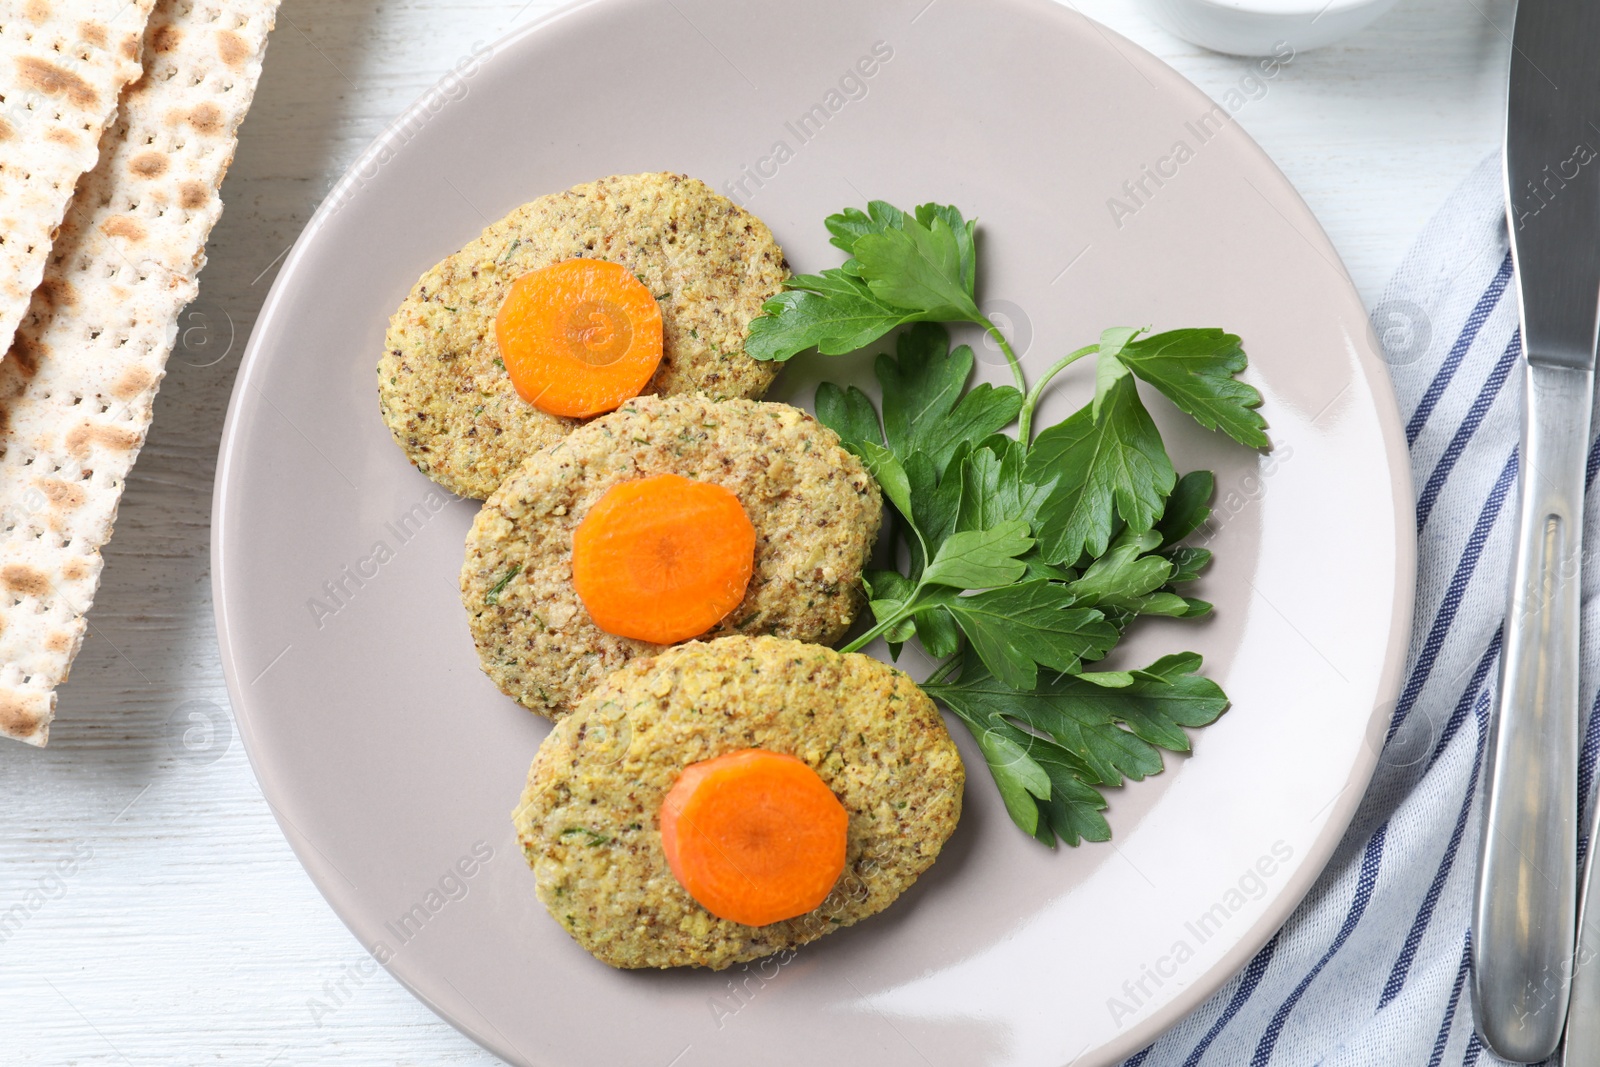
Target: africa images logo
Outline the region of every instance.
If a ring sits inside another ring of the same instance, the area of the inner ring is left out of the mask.
[[[1578,143],[1572,150],[1568,158],[1545,166],[1538,178],[1527,181],[1523,189],[1510,191],[1510,208],[1518,231],[1524,229],[1529,219],[1536,216],[1565,190],[1568,183],[1578,177],[1582,168],[1598,158],[1595,148],[1586,143]]]
[[[1271,55],[1254,63],[1236,83],[1222,94],[1220,102],[1183,125],[1186,136],[1176,140],[1166,155],[1141,166],[1138,173],[1121,184],[1120,194],[1107,198],[1107,209],[1117,229],[1122,229],[1127,221],[1154,200],[1160,190],[1180,176],[1184,167],[1196,157],[1204,146],[1216,138],[1244,107],[1265,97],[1269,90],[1269,83],[1296,58],[1296,51],[1286,42],[1279,42]]]
[[[1212,939],[1253,901],[1259,901],[1267,895],[1269,881],[1293,858],[1294,849],[1280,839],[1264,854],[1242,872],[1213,905],[1183,924],[1184,934],[1176,940],[1166,953],[1151,962],[1142,964],[1138,975],[1124,982],[1119,996],[1108,997],[1107,1006],[1113,1021],[1119,1029],[1155,999],[1157,991],[1180,973],[1180,969],[1194,957],[1198,948]]]
[[[782,124],[785,136],[776,139],[765,154],[740,167],[740,176],[723,181],[722,191],[739,206],[745,206],[756,191],[778,176],[781,167],[795,158],[798,149],[817,137],[829,122],[851,103],[865,99],[870,89],[869,83],[894,56],[894,49],[884,40],[875,41],[869,53],[860,57],[817,102]]]
[[[306,598],[306,607],[319,631],[330,619],[348,607],[365,587],[380,575],[384,566],[396,558],[399,549],[420,535],[431,519],[445,509],[449,501],[438,491],[430,490],[422,500],[412,506],[394,520],[384,524],[384,530],[393,540],[393,545],[387,537],[376,540],[368,553],[362,556],[353,564],[347,564],[333,577],[323,582],[319,591],[323,595]]]

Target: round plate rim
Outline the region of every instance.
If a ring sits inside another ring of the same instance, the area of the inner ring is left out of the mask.
[[[425,115],[431,99],[452,77],[447,73],[393,120],[350,165],[328,193],[293,244],[264,301],[241,360],[225,417],[213,490],[210,548],[213,610],[224,676],[243,747],[263,794],[295,856],[339,920],[357,937],[354,922],[322,887],[336,875],[329,862],[305,842],[267,796],[267,754],[258,751],[228,614],[225,508],[242,415],[253,380],[269,360],[262,337],[293,286],[299,266],[329,217],[348,195],[359,195],[359,173],[404,139],[404,128]],[[1349,827],[1379,762],[1379,751],[1369,744],[1361,749],[1320,833],[1307,849],[1307,858],[1287,879],[1258,920],[1244,930],[1222,957],[1166,1003],[1099,1048],[1084,1050],[1072,1063],[1084,1067],[1115,1064],[1149,1044],[1227,983],[1287,921],[1322,874]],[[1417,558],[1416,540],[1397,522],[1393,546],[1397,578],[1378,696],[1367,728],[1376,728],[1400,691],[1412,624]],[[1390,473],[1396,515],[1404,515],[1414,502],[1409,460],[1395,394],[1374,336],[1367,343],[1350,345],[1372,390]],[[1014,16],[1086,21],[1144,75],[1161,78],[1163,92],[1183,94],[1204,108],[1216,102],[1147,49],[1055,0],[993,0]],[[1241,129],[1239,143],[1290,197],[1291,223],[1337,267],[1347,295],[1362,304],[1341,258],[1300,193],[1256,141]],[[496,38],[485,63],[513,61],[516,49],[554,24],[591,8],[619,6],[651,0],[574,0]],[[462,1034],[509,1063],[535,1062],[429,997],[407,974],[408,967],[385,964],[385,969],[416,998]]]

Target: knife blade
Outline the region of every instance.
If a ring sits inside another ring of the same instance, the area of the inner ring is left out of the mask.
[[[1556,1050],[1568,1012],[1577,911],[1577,774],[1579,714],[1579,623],[1583,501],[1600,299],[1600,106],[1600,5],[1590,0],[1520,0],[1516,15],[1509,82],[1505,147],[1507,215],[1517,280],[1525,363],[1519,502],[1496,714],[1491,723],[1472,933],[1472,995],[1479,1036],[1501,1058],[1524,1063],[1543,1060]]]

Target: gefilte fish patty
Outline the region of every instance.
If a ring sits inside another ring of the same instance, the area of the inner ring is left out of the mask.
[[[656,296],[663,318],[663,358],[644,393],[701,394],[717,399],[761,397],[779,368],[747,357],[743,347],[749,322],[789,276],[783,252],[761,221],[696,179],[665,173],[607,177],[523,204],[422,276],[391,319],[377,370],[381,413],[396,441],[417,468],[450,491],[467,497],[486,498],[530,453],[557,442],[581,422],[541,412],[517,393],[499,356],[494,322],[510,286],[520,275],[572,258],[591,258],[624,264]]]
[[[572,532],[609,488],[626,480],[667,473],[713,482],[736,494],[757,534],[753,572],[743,601],[704,636],[770,635],[831,644],[846,634],[864,600],[861,574],[870,557],[882,519],[881,491],[862,463],[840,446],[838,437],[808,414],[788,405],[740,400],[716,403],[701,397],[640,397],[531,456],[484,504],[468,535],[460,588],[482,667],[501,689],[532,710],[559,719],[609,671],[663,646],[603,632],[591,619],[572,583]]]
[[[606,677],[541,744],[513,820],[541,902],[580,944],[604,963],[621,968],[703,966],[717,969],[799,946],[886,909],[934,862],[960,817],[965,774],[961,759],[933,702],[904,673],[875,659],[775,637],[731,637],[682,645],[634,662]],[[685,766],[749,747],[793,755],[816,771],[849,813],[846,869],[824,904],[806,915],[757,928],[718,918],[695,901],[673,876],[663,852],[659,827],[660,804]]]

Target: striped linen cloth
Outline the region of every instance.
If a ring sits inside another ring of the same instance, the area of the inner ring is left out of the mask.
[[[1468,934],[1481,806],[1480,773],[1498,672],[1517,488],[1521,392],[1519,319],[1505,224],[1499,156],[1474,170],[1415,242],[1373,316],[1384,344],[1411,452],[1420,553],[1414,629],[1402,690],[1380,766],[1350,828],[1318,882],[1284,928],[1218,994],[1123,1067],[1301,1067],[1432,1067],[1501,1064],[1475,1036],[1468,987]],[[1600,704],[1594,597],[1600,567],[1584,573],[1583,691],[1590,713]],[[1580,796],[1589,797],[1600,740],[1600,715],[1590,715],[1582,736]],[[1591,493],[1586,511],[1586,537],[1595,544],[1600,493]],[[1600,442],[1589,453],[1588,478],[1592,485],[1600,459]],[[1587,810],[1580,823],[1587,847]]]

